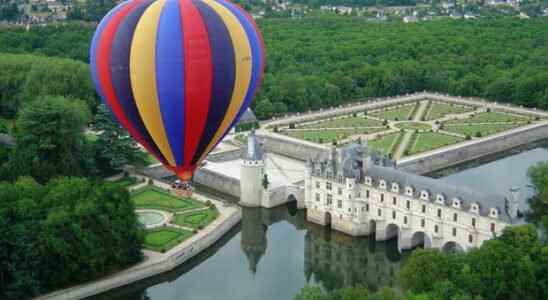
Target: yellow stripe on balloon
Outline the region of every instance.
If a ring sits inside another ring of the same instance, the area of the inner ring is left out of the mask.
[[[136,105],[146,128],[159,149],[172,167],[176,165],[163,123],[157,91],[156,76],[156,49],[157,31],[161,12],[166,0],[159,0],[150,5],[140,19],[136,27],[132,42],[130,54],[130,72],[131,84],[134,95]]]
[[[235,56],[235,81],[234,88],[230,103],[224,118],[210,143],[202,155],[201,160],[208,154],[217,143],[224,133],[228,128],[235,118],[243,103],[250,84],[252,69],[252,60],[251,49],[246,32],[236,16],[234,16],[230,10],[213,0],[202,0],[207,4],[220,16],[228,31],[233,45]]]

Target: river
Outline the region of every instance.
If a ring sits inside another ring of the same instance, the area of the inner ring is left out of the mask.
[[[244,209],[242,222],[211,248],[173,271],[153,278],[94,297],[96,299],[135,300],[139,299],[162,300],[235,300],[250,299],[273,300],[291,300],[305,285],[317,285],[330,289],[361,283],[373,290],[383,286],[399,287],[395,275],[405,262],[409,252],[399,253],[395,241],[378,243],[370,238],[354,238],[305,222],[303,212],[290,205],[269,210],[263,209]],[[526,207],[526,201],[532,194],[527,175],[527,168],[548,158],[548,143],[544,142],[525,148],[518,149],[490,158],[442,171],[431,175],[447,182],[468,186],[475,189],[505,193],[512,187],[519,187],[522,212]]]

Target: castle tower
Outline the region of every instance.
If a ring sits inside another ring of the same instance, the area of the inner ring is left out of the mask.
[[[264,175],[264,154],[261,146],[255,135],[254,129],[252,130],[248,136],[247,141],[247,147],[243,155],[241,164],[240,189],[241,193],[240,198],[240,204],[244,206],[255,207],[260,207],[262,200],[264,187],[263,187],[262,183]]]
[[[266,253],[267,245],[266,233],[267,227],[262,222],[262,208],[248,208],[244,207],[242,210],[242,219],[241,242],[241,248],[248,260],[250,270],[254,274],[256,273],[258,264],[262,256]]]

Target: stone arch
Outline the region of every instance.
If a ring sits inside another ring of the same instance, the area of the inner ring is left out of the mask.
[[[393,223],[388,223],[385,229],[386,240],[387,239],[391,239],[395,237],[399,237],[400,233],[400,228],[397,224]]]
[[[368,226],[369,232],[369,234],[373,236],[374,238],[376,231],[376,229],[377,225],[375,220],[374,219],[370,219],[369,222]]]
[[[295,196],[292,194],[290,194],[287,198],[287,208],[289,215],[294,216],[297,214],[298,210],[297,200]]]
[[[325,226],[331,226],[332,217],[330,212],[325,212],[324,218],[325,222]]]
[[[432,240],[428,234],[427,234],[423,231],[417,231],[412,234],[411,239],[411,248],[421,247],[422,248],[427,249],[432,247]]]
[[[445,242],[441,249],[442,249],[443,252],[463,252],[464,250],[464,249],[458,242],[454,241],[449,241]]]

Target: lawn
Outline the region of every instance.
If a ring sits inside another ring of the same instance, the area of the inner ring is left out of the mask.
[[[425,132],[423,133],[418,133],[415,139],[412,143],[407,154],[411,155],[435,149],[454,144],[459,143],[465,139],[461,138],[444,134],[432,132]]]
[[[295,130],[283,131],[282,133],[289,136],[296,138],[318,143],[330,143],[335,140],[335,141],[339,141],[347,138],[352,135],[373,133],[386,130],[386,128],[355,128],[357,129],[349,130]]]
[[[450,114],[458,114],[473,111],[475,107],[455,104],[451,103],[441,102],[432,102],[431,107],[429,111],[426,116],[426,120],[433,120],[442,118]]]
[[[178,214],[174,217],[174,223],[181,226],[185,226],[197,229],[205,228],[209,224],[217,218],[218,214],[217,209],[213,208],[208,208],[207,210],[203,210]]]
[[[473,124],[469,125],[444,125],[443,130],[473,137],[477,137],[486,136],[498,133],[512,129],[523,125],[521,124],[486,124],[476,125]]]
[[[428,124],[415,122],[404,122],[402,123],[395,124],[396,127],[401,129],[410,130],[429,130],[433,128]]]
[[[181,198],[177,197],[157,188],[148,186],[132,193],[131,197],[137,209],[161,209],[171,211],[179,211],[202,207],[204,207],[203,204],[190,198]]]
[[[387,110],[373,112],[371,115],[378,118],[383,119],[397,121],[397,120],[401,121],[408,120],[415,107],[418,104],[414,103],[410,105],[408,104],[400,106],[396,106],[392,108],[388,108]]]
[[[367,127],[383,127],[382,122],[375,120],[369,119],[365,117],[344,117],[331,120],[327,120],[312,124],[306,124],[300,128],[344,128]]]
[[[194,234],[190,231],[171,227],[162,227],[162,228],[153,230],[146,232],[143,246],[147,249],[160,252],[163,252],[167,251],[188,238]]]
[[[526,122],[532,118],[526,117],[528,116],[511,114],[500,112],[482,112],[484,113],[479,113],[472,116],[468,118],[459,120],[453,120],[446,122],[449,124],[461,124],[482,123],[489,123],[520,122]]]
[[[126,188],[136,184],[139,181],[136,179],[138,178],[126,176],[128,177],[123,177],[114,181],[113,182],[118,185],[119,185],[124,188]]]
[[[373,148],[375,150],[385,154],[392,153],[393,149],[398,138],[400,134],[399,132],[395,133],[392,133],[384,135],[381,136],[375,139],[369,140],[368,139],[367,144]]]

